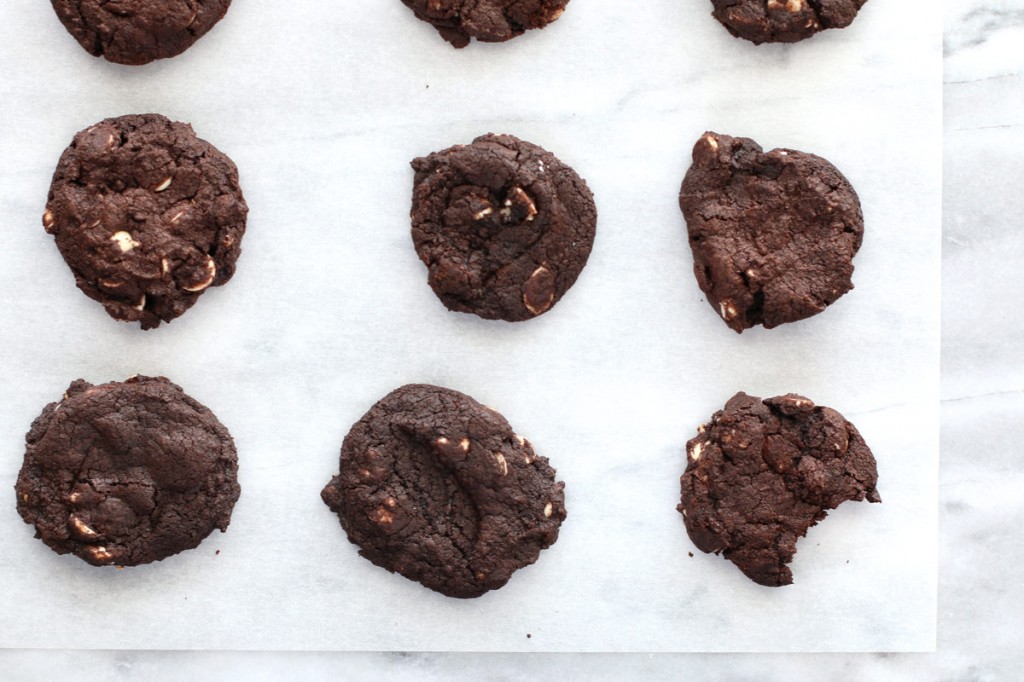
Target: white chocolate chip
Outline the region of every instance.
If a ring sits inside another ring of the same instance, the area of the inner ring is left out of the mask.
[[[717,140],[711,133],[707,133],[703,138],[713,151],[717,151],[719,148],[719,144]]]
[[[442,447],[447,446],[450,441],[445,437],[442,436],[435,439],[434,444],[436,446]]]
[[[523,447],[526,443],[526,439],[521,436],[518,434],[514,434],[514,437],[519,445],[519,446]]]
[[[723,319],[729,321],[735,318],[737,314],[737,310],[730,301],[726,300],[720,301],[720,312]]]
[[[508,465],[506,460],[504,456],[500,453],[494,453],[499,468],[502,476],[508,475]]]
[[[791,13],[797,13],[803,9],[803,0],[768,0],[767,7],[770,10],[776,10],[783,9]]]
[[[689,453],[690,458],[694,461],[698,461],[700,457],[705,444],[704,442],[698,441],[691,449]]]
[[[55,218],[53,213],[48,207],[44,213],[42,219],[44,228],[47,232],[52,228],[55,222]]]
[[[140,312],[144,310],[147,300],[146,296],[147,295],[143,294],[140,299],[138,303],[132,307],[136,310]]]
[[[168,274],[170,270],[169,261],[165,258],[161,258],[161,270],[163,274]]]
[[[96,546],[94,547],[89,547],[88,550],[94,559],[98,561],[109,561],[113,559],[113,554],[108,551],[104,546]]]
[[[69,524],[72,528],[74,533],[81,539],[88,540],[95,539],[99,534],[85,523],[78,516],[71,516],[69,520]]]
[[[793,408],[801,409],[815,406],[811,400],[801,397],[788,395],[780,398],[777,402],[781,405]]]
[[[140,242],[136,241],[131,234],[125,231],[117,231],[108,240],[115,242],[119,249],[124,253],[128,252],[140,246]]]
[[[183,286],[182,289],[191,292],[198,292],[203,290],[210,286],[214,280],[216,275],[216,265],[212,258],[207,257],[206,270],[207,268],[207,278],[199,283],[189,286]]]
[[[394,516],[391,512],[382,507],[374,511],[371,517],[372,520],[381,525],[389,525],[393,522]]]
[[[553,513],[553,506],[551,502],[548,502],[544,508],[543,513],[546,518],[550,518]]]
[[[545,266],[541,265],[535,269],[523,286],[523,303],[525,308],[534,315],[538,315],[549,309],[554,302],[555,294],[555,286],[554,277]]]
[[[470,448],[471,444],[470,440],[467,438],[462,438],[459,443],[459,448],[464,452],[468,452]]]
[[[473,215],[474,220],[481,220],[486,217],[493,213],[493,208],[489,206],[479,211]]]
[[[538,212],[535,204],[531,197],[521,188],[517,186],[513,189],[512,194],[516,201],[516,203],[525,204],[527,213],[525,220],[529,222],[533,221]],[[511,205],[510,201],[506,200],[506,206]]]
[[[172,177],[168,177],[158,185],[158,186],[154,188],[153,192],[160,192],[164,191],[169,188],[172,183]]]

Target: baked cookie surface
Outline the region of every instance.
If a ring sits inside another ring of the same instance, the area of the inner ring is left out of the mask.
[[[459,392],[431,385],[407,385],[395,390],[378,402],[354,425],[341,446],[340,471],[322,491],[322,500],[338,515],[350,541],[360,547],[360,554],[375,564],[450,597],[474,598],[505,585],[514,571],[537,561],[540,552],[555,542],[565,514],[563,486],[545,458],[536,454],[529,442],[515,434],[503,416]]]
[[[758,44],[774,42],[779,43],[794,43],[810,37],[823,30],[837,28],[845,28],[851,24],[867,0],[711,0],[714,8],[712,14],[733,36]]]
[[[574,283],[587,262],[595,236],[597,215],[592,193],[576,172],[541,147],[508,135],[489,134],[476,138],[471,144],[455,146],[412,161],[415,174],[411,215],[413,242],[418,255],[428,268],[428,283],[448,310],[473,313],[483,318],[519,321],[535,317],[551,309]]]
[[[63,153],[54,173],[43,218],[44,230],[53,235],[60,252],[74,274],[77,286],[89,297],[103,304],[108,314],[118,320],[138,322],[146,330],[184,314],[209,287],[223,285],[234,275],[248,212],[233,162],[209,143],[197,137],[189,125],[170,121],[157,113],[109,118],[76,134],[70,146]]]
[[[852,289],[853,258],[862,244],[864,222],[859,199],[851,184],[830,162],[812,154],[780,148],[766,153],[752,140],[707,132],[694,145],[691,165],[682,184],[679,201],[687,226],[697,282],[708,301],[729,327],[738,332],[759,324],[769,328],[814,316]]]
[[[52,5],[61,22],[78,43],[89,53],[115,63],[130,65],[142,65],[158,59],[173,57],[183,52],[208,32],[227,12],[232,0],[51,0]]]
[[[678,506],[691,541],[703,552],[721,554],[755,582],[767,586],[782,586],[794,582],[788,564],[796,553],[796,541],[845,500],[881,502],[876,486],[878,476],[875,458],[855,427],[834,409],[816,406],[809,399],[793,394],[762,400],[740,392],[728,401],[687,445],[687,467],[681,478],[681,502]]]
[[[472,38],[484,42],[502,42],[523,34],[526,30],[545,27],[562,15],[569,0],[401,0],[405,5],[414,11],[418,18],[433,25],[444,39],[457,48],[466,47]]]
[[[112,565],[127,566],[149,563],[195,547],[215,529],[226,530],[241,489],[236,481],[237,457],[232,438],[213,413],[164,377],[141,377],[94,386],[80,379],[72,383],[62,400],[46,406],[27,434],[25,459],[16,484],[17,508],[24,521],[35,526],[39,538],[59,554],[71,553],[96,566]]]

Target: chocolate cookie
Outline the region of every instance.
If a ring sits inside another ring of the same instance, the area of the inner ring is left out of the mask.
[[[485,42],[503,42],[520,35],[529,29],[542,28],[561,16],[570,0],[401,0],[405,5],[414,11],[418,18],[433,25],[444,39],[457,48],[466,47],[472,38]]]
[[[471,598],[505,585],[514,571],[537,561],[540,551],[555,543],[565,513],[563,488],[546,458],[536,455],[529,442],[514,433],[502,415],[459,392],[430,385],[408,385],[395,390],[373,406],[353,427],[342,443],[339,474],[321,491],[324,502],[338,515],[350,541],[360,547],[360,554],[376,564],[450,597]]]
[[[58,248],[74,274],[78,287],[89,297],[103,304],[108,314],[118,320],[139,321],[145,330],[182,315],[208,287],[224,285],[233,275],[248,212],[238,181],[237,169],[229,158],[196,135],[188,124],[172,122],[160,115],[146,114],[107,119],[78,133],[61,157],[53,177],[43,221],[44,229],[55,236]]]
[[[712,14],[732,35],[759,44],[768,42],[783,43],[793,43],[810,37],[823,30],[834,28],[844,28],[850,25],[867,0],[711,0],[714,7]]]
[[[37,537],[59,554],[73,553],[90,564],[130,566],[154,562],[196,546],[216,528],[225,531],[240,490],[236,481],[237,459],[232,437],[211,411],[194,400],[167,379],[138,376],[127,380],[94,386],[80,379],[73,382],[61,400],[46,406],[26,436],[27,451],[16,485],[17,509],[26,523],[35,525]]]
[[[574,283],[589,258],[596,229],[596,210],[589,187],[574,171],[542,148],[509,135],[487,134],[467,145],[456,146],[412,161],[415,174],[412,208],[412,235],[416,251],[429,270],[428,283],[448,309],[474,313],[482,318],[516,321],[532,318],[549,310]]]
[[[834,409],[815,406],[812,401],[794,394],[762,400],[739,392],[698,431],[698,436],[687,443],[688,462],[681,480],[681,503],[678,507],[692,541],[702,552],[722,554],[754,581],[765,586],[779,586],[793,583],[789,564],[796,551],[796,541],[826,516],[826,512],[847,500],[878,502],[876,460],[855,427]]]
[[[64,26],[83,48],[91,54],[119,64],[140,65],[159,59],[173,57],[183,52],[209,31],[227,12],[231,0],[50,0],[53,7]]]
[[[863,217],[856,192],[846,178],[829,162],[814,155],[782,148],[766,153],[752,140],[707,132],[693,147],[693,162],[683,181],[679,200],[687,225],[697,281],[709,302],[731,329],[740,332],[757,324],[770,328],[816,315],[852,288],[853,258],[862,243]]]

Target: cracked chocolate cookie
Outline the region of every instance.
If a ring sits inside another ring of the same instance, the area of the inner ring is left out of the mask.
[[[455,146],[411,162],[415,173],[412,208],[412,236],[416,251],[429,270],[428,283],[448,310],[473,313],[483,318],[519,321],[535,317],[551,309],[574,283],[588,260],[595,234],[597,214],[592,194],[586,184],[573,170],[541,147],[508,135],[489,134],[476,138],[471,144]]]
[[[111,317],[124,321],[138,321],[147,330],[184,314],[207,288],[226,284],[235,271],[248,210],[239,186],[237,169],[228,157],[194,134],[191,126],[154,114],[122,116],[105,120],[78,133],[62,155],[53,176],[43,222],[75,276],[77,286],[89,297],[101,303]]]
[[[759,324],[770,328],[816,315],[852,288],[853,258],[861,246],[863,234],[863,216],[857,194],[846,178],[828,161],[812,154],[786,149],[776,149],[766,153],[752,140],[707,132],[693,147],[693,162],[682,184],[679,200],[686,222],[697,281],[708,301],[729,327],[738,332]]]
[[[484,42],[502,42],[523,34],[528,29],[543,28],[561,16],[570,0],[402,0],[405,5],[414,11],[418,18],[433,25],[444,39],[458,49],[467,46],[472,38]]]
[[[429,385],[406,385],[385,396],[356,423],[345,438],[341,450],[340,471],[321,492],[324,502],[338,515],[350,541],[360,547],[360,554],[375,564],[450,597],[474,598],[505,585],[514,571],[537,561],[540,551],[555,543],[565,514],[563,484],[555,481],[555,471],[497,412],[456,391]]]
[[[687,443],[688,462],[681,480],[681,502],[678,506],[691,541],[703,552],[722,554],[757,584],[779,587],[794,582],[788,565],[796,551],[796,541],[845,500],[878,502],[876,460],[856,428],[834,409],[816,406],[809,399],[793,394],[762,400],[739,392],[698,431],[698,436]]]
[[[94,386],[80,379],[73,382],[60,401],[46,405],[26,436],[27,451],[16,485],[17,509],[26,523],[36,526],[36,536],[59,554],[72,553],[94,566],[130,566],[154,562],[199,545],[215,528],[225,531],[240,490],[236,481],[237,457],[231,436],[211,411],[194,400],[167,379],[138,376],[127,380]]]
[[[55,12],[66,29],[85,50],[94,56],[101,56],[111,62],[129,65],[142,65],[158,59],[173,57],[183,52],[208,32],[227,13],[231,0],[50,0]]]
[[[713,8],[712,14],[733,36],[745,39],[755,44],[770,43],[793,43],[810,37],[823,30],[845,28],[851,24],[867,0],[712,0]]]

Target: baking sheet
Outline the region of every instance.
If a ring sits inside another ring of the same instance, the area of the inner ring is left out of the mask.
[[[182,57],[137,69],[92,59],[66,34],[46,3],[6,3],[0,25],[0,206],[6,243],[0,254],[4,410],[0,415],[0,488],[10,496],[0,510],[0,645],[10,647],[528,651],[921,651],[935,647],[941,68],[941,20],[924,0],[868,3],[851,29],[825,33],[801,45],[756,47],[733,39],[709,17],[709,2],[574,0],[558,23],[509,43],[452,50],[397,1],[272,3],[237,0],[224,21]],[[408,381],[448,385],[495,407],[557,467],[570,511],[558,542],[499,591],[469,602],[442,597],[360,559],[318,494],[337,467],[337,452],[348,427],[389,390]],[[13,488],[31,420],[76,377],[102,383],[137,373],[167,375],[217,414],[237,440],[242,490],[228,533],[211,536],[197,549],[142,568],[99,570],[45,548],[15,513]],[[187,122],[237,162],[251,213],[237,274],[228,286],[210,291],[183,317],[150,333],[114,321],[80,292],[39,220],[55,161],[75,132],[107,116],[152,111]],[[856,261],[855,290],[813,320],[735,335],[714,315],[695,284],[676,197],[693,142],[707,129],[816,153],[833,161],[859,190],[866,218],[866,239]],[[447,312],[429,290],[409,238],[410,159],[490,131],[512,133],[550,149],[588,180],[600,217],[593,256],[576,285],[548,315],[514,326]],[[675,507],[686,439],[738,389],[763,397],[793,391],[840,410],[857,425],[878,458],[883,505],[845,504],[798,544],[794,586],[775,590],[754,585],[723,559],[695,551]]]

